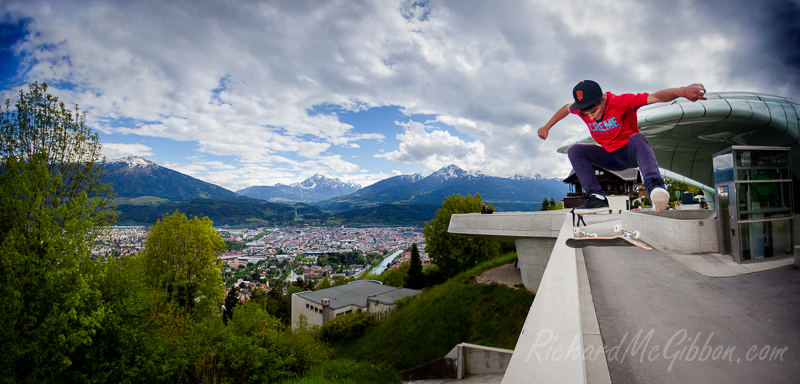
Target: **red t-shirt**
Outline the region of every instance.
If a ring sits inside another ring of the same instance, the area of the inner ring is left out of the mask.
[[[617,95],[607,92],[606,97],[608,102],[601,121],[596,121],[582,114],[578,110],[570,111],[580,117],[587,125],[594,140],[598,143],[608,152],[612,152],[627,145],[630,137],[634,134],[639,133],[637,122],[637,116],[636,111],[641,107],[647,104],[648,93],[633,94],[625,94]]]

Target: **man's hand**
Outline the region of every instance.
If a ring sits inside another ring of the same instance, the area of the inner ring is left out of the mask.
[[[545,126],[538,129],[538,135],[542,140],[546,140],[548,136],[550,127],[549,128]]]
[[[681,88],[682,96],[691,101],[694,102],[698,100],[707,100],[704,96],[706,92],[705,88],[701,83],[696,83],[689,86]]]
[[[696,83],[685,87],[665,89],[649,94],[647,100],[647,104],[650,104],[660,102],[668,102],[674,100],[679,97],[683,97],[693,102],[700,100],[707,100],[704,96],[706,92],[705,88],[701,83]]]

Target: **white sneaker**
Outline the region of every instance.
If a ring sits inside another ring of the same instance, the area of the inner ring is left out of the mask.
[[[655,187],[650,193],[650,199],[653,205],[654,212],[659,212],[663,211],[667,209],[669,205],[669,198],[670,200],[669,192],[665,189],[661,187]]]

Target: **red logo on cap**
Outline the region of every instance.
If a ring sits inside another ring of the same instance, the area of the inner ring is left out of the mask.
[[[583,92],[579,90],[579,91],[576,92],[577,100],[580,101],[582,100],[583,96]]]

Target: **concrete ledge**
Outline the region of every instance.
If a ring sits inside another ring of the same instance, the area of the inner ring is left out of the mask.
[[[514,242],[519,238],[557,238],[565,217],[569,215],[569,211],[560,211],[526,212],[508,212],[489,214],[462,214],[452,215],[448,231],[449,233],[467,235],[482,238],[507,242]]]
[[[561,212],[561,227],[540,285],[505,375],[502,383],[586,383],[586,368],[583,356],[584,351],[576,254],[575,250],[566,246],[565,242],[567,238],[572,236],[571,218]]]
[[[718,252],[718,245],[717,220],[712,218],[715,212],[707,210],[672,210],[657,213],[650,211],[626,211],[622,213],[622,227],[631,230],[638,230],[641,234],[645,241],[654,243],[671,252],[687,255],[694,254],[714,253]]]

